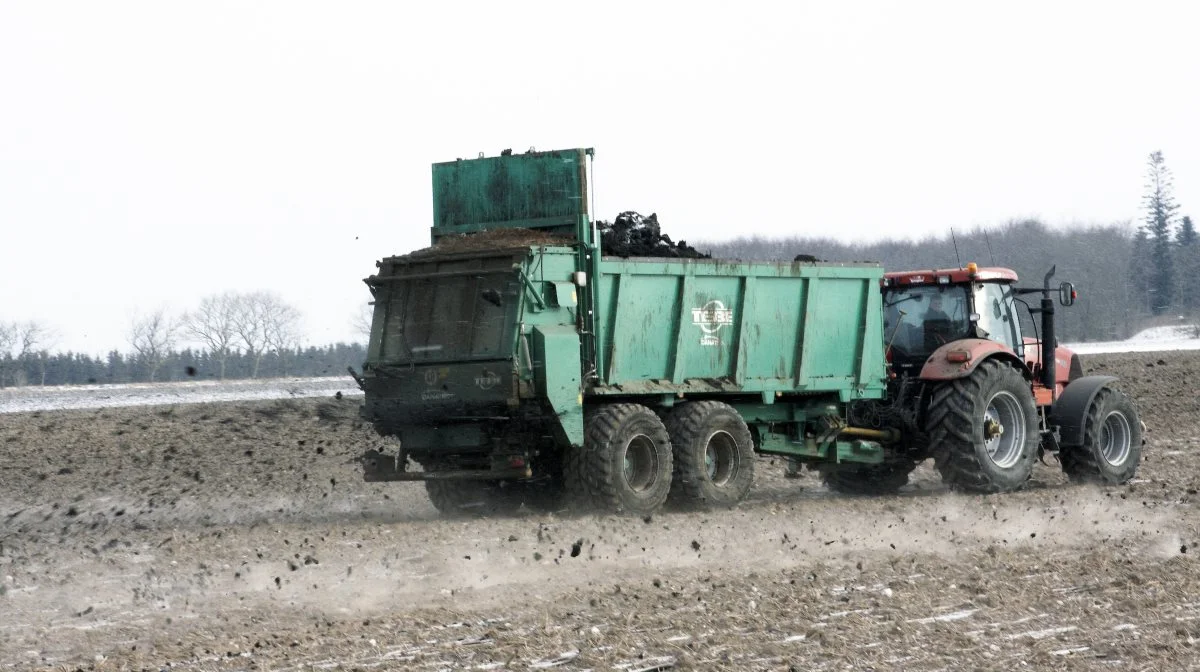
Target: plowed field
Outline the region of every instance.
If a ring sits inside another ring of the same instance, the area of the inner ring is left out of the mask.
[[[354,456],[386,444],[355,420],[359,400],[328,398],[0,414],[0,668],[165,669],[765,669],[1200,669],[1200,495],[1200,353],[1175,352],[1085,356],[1088,372],[1117,374],[1140,406],[1148,431],[1143,463],[1133,483],[1115,487],[1071,486],[1054,463],[1039,466],[1028,489],[1007,495],[971,496],[948,492],[927,465],[897,497],[852,498],[831,494],[813,476],[786,480],[781,462],[762,458],[750,499],[734,511],[661,513],[649,519],[528,513],[494,519],[439,519],[420,484],[363,484]]]

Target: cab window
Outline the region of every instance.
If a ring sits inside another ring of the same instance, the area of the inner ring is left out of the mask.
[[[983,283],[977,286],[975,307],[979,317],[977,324],[982,336],[1007,346],[1020,355],[1024,349],[1016,316],[1014,296],[1011,284]]]

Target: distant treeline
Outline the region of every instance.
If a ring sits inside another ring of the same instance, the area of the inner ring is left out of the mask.
[[[881,263],[886,270],[909,270],[957,267],[973,261],[982,266],[1005,266],[1018,272],[1021,286],[1041,287],[1046,271],[1057,265],[1053,286],[1066,279],[1074,283],[1080,295],[1075,306],[1056,311],[1060,341],[1122,340],[1148,325],[1194,320],[1198,301],[1191,283],[1197,250],[1193,236],[1178,233],[1166,248],[1179,272],[1169,277],[1171,292],[1158,292],[1145,274],[1161,266],[1143,229],[1126,224],[1065,228],[1051,228],[1036,220],[1023,220],[988,229],[979,229],[916,240],[887,240],[853,245],[826,238],[799,236],[775,239],[753,237],[698,245],[715,256],[755,260],[792,260],[802,253],[827,261],[871,261]],[[1160,298],[1169,294],[1170,299],[1166,306]]]
[[[151,380],[151,366],[144,356],[127,354],[114,350],[102,358],[80,353],[51,353],[42,351],[15,358],[10,355],[0,356],[0,387],[33,385],[117,384]],[[321,347],[316,346],[265,353],[258,365],[258,377],[314,377],[344,375],[348,366],[360,367],[366,358],[364,345],[339,343]],[[155,381],[211,380],[220,378],[221,365],[208,351],[189,349],[169,351],[153,377]],[[251,378],[255,367],[255,357],[250,352],[232,352],[225,363],[225,379]]]

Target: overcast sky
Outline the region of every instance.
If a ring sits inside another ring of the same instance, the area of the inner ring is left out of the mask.
[[[376,259],[426,246],[431,222],[430,163],[505,149],[595,147],[596,216],[606,220],[627,209],[656,213],[673,239],[722,239],[742,234],[835,236],[846,240],[931,234],[1034,215],[1055,226],[1138,219],[1148,153],[1163,150],[1184,212],[1200,216],[1200,46],[1197,11],[1188,2],[791,2],[785,3],[523,2],[56,2],[0,0],[0,321],[35,320],[58,331],[55,348],[92,353],[126,349],[131,318],[161,306],[180,313],[221,290],[276,292],[302,310],[310,343],[355,339],[352,317],[369,296],[360,279],[372,273]]]

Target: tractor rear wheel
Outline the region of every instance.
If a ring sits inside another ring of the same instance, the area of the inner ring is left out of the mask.
[[[1105,387],[1098,392],[1088,408],[1084,424],[1083,444],[1079,446],[1063,446],[1059,455],[1063,470],[1072,481],[1117,484],[1125,483],[1133,477],[1140,461],[1141,451],[1141,425],[1136,409],[1131,401],[1120,390]]]
[[[667,418],[666,425],[673,449],[674,468],[670,496],[671,501],[680,504],[698,506],[732,507],[744,499],[753,484],[754,458],[753,439],[747,425],[735,409],[726,404],[715,401],[699,401],[684,404],[675,408]]]
[[[878,495],[893,494],[909,482],[909,476],[918,464],[910,460],[895,460],[876,465],[870,464],[822,464],[819,469],[823,481],[828,488],[841,494],[864,495]]]
[[[673,459],[671,444],[667,431],[660,418],[648,408],[637,404],[624,403],[603,406],[588,418],[585,427],[584,446],[568,449],[564,467],[564,477],[567,493],[578,507],[620,513],[643,515],[651,513],[662,507],[670,491]]]
[[[969,376],[940,384],[933,391],[926,416],[925,424],[936,466],[945,482],[955,489],[969,492],[988,493],[1011,491],[1023,487],[1030,477],[1036,460],[1039,439],[1037,413],[1028,381],[1016,368],[996,358],[983,361]]]

